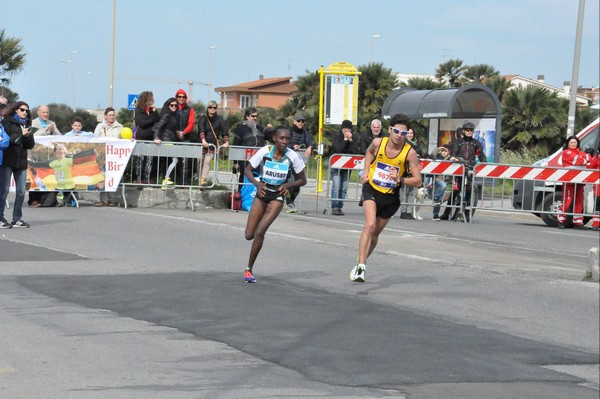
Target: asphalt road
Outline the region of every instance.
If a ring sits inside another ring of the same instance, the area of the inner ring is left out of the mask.
[[[599,283],[583,281],[589,248],[598,244],[598,232],[550,229],[531,216],[479,212],[472,224],[392,219],[367,267],[367,283],[352,285],[347,276],[356,258],[356,247],[361,227],[361,209],[348,203],[345,217],[323,216],[319,205],[306,200],[302,214],[282,214],[272,226],[255,269],[258,284],[243,284],[242,277],[250,244],[242,238],[247,213],[222,210],[196,210],[92,208],[25,209],[25,218],[33,227],[0,231],[0,336],[0,398],[504,398],[598,398],[599,350]]]

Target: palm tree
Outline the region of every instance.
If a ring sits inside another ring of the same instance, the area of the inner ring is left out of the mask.
[[[305,75],[299,76],[297,80],[293,82],[298,88],[292,95],[289,101],[293,109],[292,115],[298,110],[303,110],[308,107],[318,107],[319,103],[319,89],[320,81],[318,72],[311,72],[307,70]]]
[[[493,76],[493,77],[486,79],[484,83],[487,86],[493,91],[494,91],[498,98],[501,103],[506,92],[512,85],[510,81],[504,77],[498,76]]]
[[[430,78],[414,77],[405,82],[403,82],[399,85],[402,87],[409,87],[413,88],[417,90],[432,90],[436,89],[445,88],[448,86],[445,82],[436,81]]]
[[[502,122],[502,141],[503,149],[517,151],[524,155],[530,152],[545,156],[560,146],[565,136],[568,106],[568,101],[560,98],[555,94],[545,89],[532,86],[524,88],[520,87],[506,92],[504,96]]]
[[[318,131],[319,85],[320,87],[320,78],[318,72],[311,72],[307,70],[305,75],[300,76],[293,83],[297,86],[297,90],[293,93],[289,100],[282,106],[278,109],[277,123],[291,125],[291,118],[298,112],[302,112],[306,120],[305,128],[312,134],[314,140]]]
[[[383,104],[387,98],[398,85],[396,76],[390,68],[385,68],[383,63],[371,63],[357,67],[361,73],[359,80],[358,100],[359,118],[359,126],[366,126],[373,119],[381,117]]]
[[[463,70],[462,77],[464,78],[470,83],[485,83],[488,79],[499,76],[499,71],[492,66],[488,64],[475,64],[477,65],[468,66]]]
[[[9,82],[9,77],[21,71],[25,62],[25,54],[23,51],[23,47],[21,44],[21,39],[6,37],[5,33],[5,29],[0,29],[0,76],[9,76],[2,78],[2,83],[4,84]]]
[[[460,79],[465,68],[463,65],[463,61],[459,59],[451,59],[446,62],[441,64],[440,64],[436,70],[436,78],[441,82],[447,82],[450,87],[458,87],[462,86]]]

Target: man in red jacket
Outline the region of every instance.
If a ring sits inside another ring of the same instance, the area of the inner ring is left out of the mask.
[[[195,124],[195,114],[194,109],[187,104],[187,93],[182,89],[178,89],[175,96],[178,104],[177,112],[175,116],[178,124],[176,132],[179,140],[183,142],[190,142],[190,136]],[[184,158],[182,163],[182,184],[187,180],[191,183],[192,170],[191,169],[191,160]]]

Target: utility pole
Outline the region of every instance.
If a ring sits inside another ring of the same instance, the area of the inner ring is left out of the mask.
[[[574,54],[572,75],[570,91],[570,96],[568,116],[567,137],[568,137],[574,134],[575,117],[578,81],[580,58],[583,23],[585,4],[585,0],[579,0],[579,4],[577,24],[576,34],[575,49]]]

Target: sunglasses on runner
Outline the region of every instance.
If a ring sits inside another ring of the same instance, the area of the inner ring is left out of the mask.
[[[408,131],[401,130],[394,127],[392,127],[392,131],[397,134],[401,134],[402,136],[406,136],[408,133]]]

